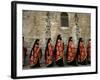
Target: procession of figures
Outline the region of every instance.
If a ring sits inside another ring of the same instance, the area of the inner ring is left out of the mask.
[[[29,69],[45,67],[64,67],[71,66],[86,66],[91,65],[91,43],[90,26],[90,14],[84,13],[77,13],[59,12],[52,12],[48,11],[44,12],[38,11],[40,12],[32,11],[24,11],[23,14],[23,52],[23,56],[22,54],[23,60],[23,69]],[[26,46],[25,44],[26,42]]]
[[[30,51],[30,54],[27,54],[27,47],[24,46],[24,36],[23,39],[23,67],[27,66],[28,65],[30,69],[31,68],[37,68],[46,66],[44,67],[51,67],[56,66],[61,67],[69,65],[74,66],[86,65],[90,65],[91,63],[91,39],[89,39],[87,44],[85,47],[83,38],[80,37],[78,41],[77,42],[77,47],[74,42],[73,37],[69,37],[68,42],[66,40],[66,43],[64,43],[61,35],[59,33],[56,40],[56,43],[54,44],[51,43],[53,42],[51,38],[49,38],[47,39],[47,43],[45,44],[46,46],[44,51],[43,51],[41,46],[40,43],[40,39],[36,39]],[[27,55],[29,59],[28,58],[28,62],[29,64],[26,65],[25,63],[26,59]],[[41,62],[41,60],[43,57],[44,62]],[[66,47],[64,46],[65,44],[66,46]],[[42,64],[44,64],[44,66],[43,66]]]

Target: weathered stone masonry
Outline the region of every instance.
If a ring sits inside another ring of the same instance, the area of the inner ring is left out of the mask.
[[[38,38],[40,39],[40,43],[43,50],[44,51],[46,43],[47,38],[51,37],[53,44],[54,46],[56,39],[57,35],[60,34],[61,34],[63,40],[65,44],[65,48],[69,37],[72,36],[72,37],[76,37],[75,34],[75,30],[77,29],[74,29],[76,25],[75,24],[75,12],[72,13],[68,12],[67,11],[68,16],[68,20],[69,26],[65,27],[62,27],[61,24],[61,12],[56,12],[40,11],[35,11],[27,10],[23,10],[23,14],[21,15],[23,15],[22,20],[23,21],[22,28],[23,31],[22,31],[25,41],[25,45],[28,49],[28,53],[29,53],[32,46],[35,40]],[[78,24],[80,31],[80,38],[81,36],[84,40],[86,45],[88,39],[89,39],[91,35],[90,36],[91,30],[91,14],[87,13],[77,13],[78,19]],[[77,40],[73,40],[76,42],[77,44]]]

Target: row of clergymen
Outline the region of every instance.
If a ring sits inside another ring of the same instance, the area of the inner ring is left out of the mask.
[[[84,65],[88,63],[90,64],[91,60],[90,62],[91,58],[90,60],[91,56],[91,40],[89,39],[87,46],[86,48],[84,45],[84,43],[82,38],[79,39],[78,43],[78,47],[76,48],[73,41],[72,37],[69,38],[67,47],[66,48],[66,56],[64,56],[64,44],[62,40],[61,35],[58,35],[57,38],[56,43],[54,48],[53,45],[51,43],[51,38],[48,39],[45,51],[45,63],[47,67],[49,67],[53,66],[54,61],[56,64],[56,65],[60,66],[64,66],[64,60],[68,61],[67,62],[67,64],[74,65],[82,64]],[[29,62],[31,66],[31,68],[36,67],[40,67],[40,62],[42,55],[42,50],[39,44],[39,39],[36,39],[36,40],[31,50],[29,58]],[[24,46],[23,49],[23,53],[26,54],[27,50]]]

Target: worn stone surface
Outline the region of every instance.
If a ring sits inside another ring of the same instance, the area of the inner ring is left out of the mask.
[[[49,37],[51,37],[53,44],[54,45],[58,34],[61,34],[63,40],[66,47],[67,42],[69,37],[71,36],[75,37],[75,34],[74,36],[72,35],[76,32],[73,31],[73,29],[75,26],[75,21],[74,17],[75,13],[69,13],[68,11],[69,25],[69,26],[65,28],[66,27],[61,27],[61,12],[49,12],[49,17],[48,19],[47,12],[43,11],[38,11],[24,10],[22,15],[23,15],[22,21],[23,21],[22,29],[23,35],[25,39],[25,44],[28,49],[28,53],[29,53],[31,48],[34,43],[34,41],[38,38],[40,39],[40,43],[43,50],[44,51],[46,43],[46,39]],[[80,29],[80,38],[81,36],[84,40],[86,45],[88,39],[90,38],[91,26],[91,14],[87,13],[77,13],[79,19],[78,21],[78,25]],[[77,42],[77,40],[74,41]]]

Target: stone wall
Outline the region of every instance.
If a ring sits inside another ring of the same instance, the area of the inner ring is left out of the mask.
[[[54,12],[38,11],[24,10],[23,13],[23,19],[22,17],[23,21],[23,30],[22,28],[23,35],[25,39],[25,44],[28,49],[28,53],[29,53],[31,48],[34,43],[34,41],[38,38],[40,39],[40,43],[42,47],[43,51],[44,51],[46,43],[46,39],[49,37],[51,37],[53,43],[54,45],[58,34],[61,34],[63,40],[65,44],[65,46],[66,46],[68,39],[70,36],[75,37],[76,37],[75,32],[76,31],[75,26],[76,26],[75,23],[75,18],[74,20],[75,16],[74,18],[75,13],[69,13],[68,11],[69,26],[67,27],[61,27],[61,12]],[[90,29],[91,25],[90,26],[91,15],[88,13],[77,13],[79,20],[78,19],[78,24],[80,31],[80,37],[84,37],[83,38],[85,42],[86,45],[87,41],[90,37],[91,27]],[[77,40],[75,40],[73,41],[77,43]]]

